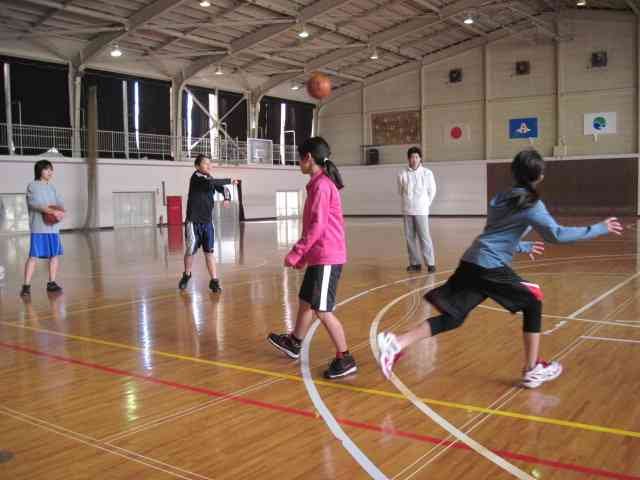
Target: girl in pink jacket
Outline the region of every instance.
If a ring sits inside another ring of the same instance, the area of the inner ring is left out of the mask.
[[[338,168],[329,160],[330,147],[322,137],[312,137],[298,147],[301,172],[312,177],[307,186],[307,199],[304,207],[302,236],[285,258],[285,266],[300,269],[307,266],[299,296],[300,302],[296,324],[291,334],[270,334],[267,339],[273,346],[295,360],[299,357],[301,343],[314,320],[314,313],[323,322],[336,348],[336,358],[330,362],[328,369],[324,373],[325,378],[332,379],[343,377],[356,372],[357,368],[354,358],[349,352],[342,324],[332,312],[335,308],[337,288],[343,265],[346,261],[346,247],[341,200],[339,190],[344,187]]]

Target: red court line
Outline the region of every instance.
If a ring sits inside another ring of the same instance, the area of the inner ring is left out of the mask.
[[[161,379],[150,376],[127,371],[35,350],[21,345],[0,342],[0,346],[11,350],[29,353],[41,357],[55,360],[69,364],[86,367],[119,376],[139,379],[154,384],[162,385],[178,389],[206,395],[211,397],[224,398],[244,404],[266,409],[313,419],[318,418],[314,412],[297,408],[255,400],[236,395],[215,391],[207,388],[188,385]],[[528,455],[502,450],[492,450],[497,454],[505,458],[516,460],[589,475],[619,480],[640,480],[640,476],[627,474],[540,458]],[[411,439],[426,443],[449,445],[453,443],[453,448],[471,451],[466,445],[444,440],[431,436],[382,427],[376,425],[345,419],[337,418],[338,423],[342,425],[381,433],[392,436]]]

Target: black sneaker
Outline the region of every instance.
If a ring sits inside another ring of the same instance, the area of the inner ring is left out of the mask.
[[[340,358],[334,358],[331,362],[328,369],[324,373],[324,377],[328,379],[332,379],[341,378],[354,373],[357,371],[357,366],[355,360],[351,354],[347,354]]]
[[[52,281],[47,283],[47,287],[46,288],[47,292],[53,293],[57,293],[62,291],[62,287],[61,287],[54,281]]]
[[[299,358],[300,352],[301,347],[299,343],[294,340],[289,334],[280,334],[270,333],[267,339],[275,348],[284,353],[291,358],[295,359]]]
[[[26,297],[30,297],[31,293],[31,286],[29,285],[23,285],[19,296],[24,298]]]
[[[212,279],[209,284],[209,287],[211,291],[215,293],[219,293],[222,292],[222,289],[219,282],[219,279]]]
[[[409,265],[406,270],[408,272],[412,273],[421,271],[421,265]]]
[[[435,265],[428,265],[428,267],[427,269],[428,273],[434,273],[436,272],[436,268]]]
[[[191,278],[191,274],[187,275],[186,273],[183,273],[179,283],[179,289],[183,290],[186,289],[187,285]]]

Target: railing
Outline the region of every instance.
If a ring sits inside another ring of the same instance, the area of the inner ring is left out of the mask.
[[[97,135],[97,149],[99,158],[159,159],[170,160],[174,158],[175,143],[179,146],[181,160],[188,161],[199,154],[204,154],[215,162],[226,164],[247,164],[247,145],[245,141],[240,141],[217,136],[213,140],[208,136],[197,138],[183,137],[174,142],[172,136],[144,133],[98,130]],[[71,128],[12,124],[13,155],[39,155],[55,149],[62,155],[85,157],[87,150],[87,131],[83,129],[75,131]],[[278,144],[273,146],[272,165],[294,165],[297,161],[297,149],[295,145],[286,145],[282,150]],[[7,124],[0,122],[0,155],[9,153],[8,131]]]
[[[64,127],[49,127],[26,125],[12,125],[12,135],[15,152],[15,154],[30,154],[34,150],[41,152],[55,147],[59,151],[66,151],[71,152],[73,148],[73,129]],[[6,124],[0,124],[0,147],[4,147],[8,149],[8,130]]]

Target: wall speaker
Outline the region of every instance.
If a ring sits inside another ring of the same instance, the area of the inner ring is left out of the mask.
[[[462,81],[463,76],[462,69],[453,69],[449,71],[449,82],[452,83],[458,83]]]
[[[599,51],[591,53],[591,68],[602,68],[607,66],[608,62],[607,51]]]
[[[517,61],[515,65],[515,71],[516,75],[526,75],[530,74],[530,68],[531,70],[530,62],[528,61]]]

